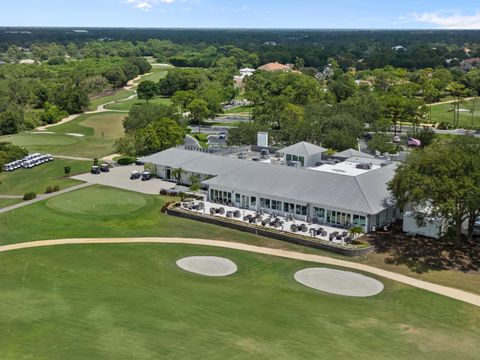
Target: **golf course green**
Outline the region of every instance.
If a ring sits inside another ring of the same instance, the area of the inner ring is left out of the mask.
[[[112,188],[93,188],[88,190],[88,198],[85,200],[85,193],[81,191],[68,193],[63,196],[55,197],[48,200],[45,204],[48,207],[62,212],[86,215],[91,216],[103,215],[107,214],[111,216],[130,214],[146,206],[148,200],[142,195],[130,192],[126,198],[119,196],[118,191]]]
[[[0,136],[0,141],[5,141],[10,142],[15,145],[26,147],[30,152],[35,152],[50,153],[56,155],[63,155],[90,158],[100,158],[114,153],[113,146],[114,141],[124,133],[122,121],[127,114],[115,112],[100,112],[102,113],[85,114],[67,123],[61,124],[48,128],[46,132],[26,133],[22,133],[14,135]]]
[[[294,281],[293,273],[312,264],[231,250],[183,245],[117,244],[113,245],[76,245],[20,250],[0,254],[0,359],[9,359],[259,359],[479,359],[478,340],[480,336],[480,312],[478,308],[424,291],[382,279],[386,289],[378,295],[366,298],[354,298],[327,294],[306,287]],[[176,260],[191,255],[206,255],[226,257],[237,264],[238,272],[228,277],[212,278],[186,272],[175,265]]]

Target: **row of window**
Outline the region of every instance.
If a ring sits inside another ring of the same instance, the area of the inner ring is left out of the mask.
[[[353,214],[353,216],[348,213],[330,210],[325,210],[324,208],[320,208],[314,207],[313,216],[318,219],[322,219],[328,223],[346,226],[354,225],[359,226],[366,226],[366,216]]]
[[[286,154],[286,161],[287,163],[292,162],[300,162],[301,166],[303,166],[305,165],[305,161],[303,156],[292,155],[290,154]]]
[[[331,210],[327,210],[323,208],[313,207],[313,217],[324,220],[328,223],[346,226],[354,225],[359,226],[366,226],[366,217],[362,215],[352,215],[348,213]],[[269,209],[281,212],[305,216],[307,215],[307,206],[265,198],[260,198],[259,206],[263,209]],[[236,203],[243,207],[257,207],[257,200],[255,196],[242,195],[238,193],[235,193],[235,203]],[[212,189],[210,191],[211,200],[215,201],[226,202],[232,200],[232,193],[229,192]]]

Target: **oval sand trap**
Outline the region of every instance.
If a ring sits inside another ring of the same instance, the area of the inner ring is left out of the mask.
[[[237,267],[235,263],[225,258],[220,257],[208,256],[193,256],[180,259],[176,263],[180,268],[186,271],[202,275],[215,277],[226,276],[233,274],[237,271]]]
[[[77,137],[84,137],[85,135],[77,133],[66,133],[66,135]]]
[[[357,273],[326,268],[308,268],[295,273],[294,277],[296,281],[308,287],[318,290],[339,295],[357,297],[366,297],[375,295],[381,292],[385,286],[379,281],[374,279]]]

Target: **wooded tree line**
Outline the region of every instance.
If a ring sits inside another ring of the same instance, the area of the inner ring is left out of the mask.
[[[287,63],[294,63],[296,58],[302,58],[306,67],[314,67],[320,69],[327,65],[329,58],[335,57],[342,68],[354,67],[364,69],[384,67],[388,65],[411,69],[418,69],[428,67],[446,66],[445,60],[452,60],[449,66],[455,66],[464,58],[480,56],[478,41],[480,31],[457,31],[453,30],[437,31],[408,30],[400,31],[369,31],[347,30],[336,31],[308,30],[231,30],[119,29],[85,29],[89,32],[76,33],[69,29],[21,29],[24,33],[17,32],[5,28],[0,33],[0,52],[10,51],[14,57],[16,51],[11,46],[27,48],[35,52],[35,57],[39,59],[58,59],[65,53],[72,57],[141,56],[153,56],[162,62],[169,61],[179,66],[211,66],[219,56],[234,56],[244,65],[277,61]],[[36,48],[33,44],[40,44],[40,49]],[[465,47],[469,50],[468,54],[464,51]]]
[[[69,114],[81,113],[88,108],[91,96],[112,88],[116,89],[126,84],[128,80],[149,71],[152,67],[144,58],[110,58],[108,59],[91,59],[69,62],[65,64],[55,65],[44,64],[36,66],[26,66],[10,64],[0,66],[0,84],[5,84],[0,89],[0,134],[11,134],[30,129],[42,124],[55,123]]]
[[[230,132],[229,137],[230,144],[249,144],[255,141],[255,130],[269,131],[275,141],[281,144],[289,144],[304,140],[323,145],[340,151],[350,147],[356,147],[358,138],[365,130],[365,123],[375,136],[369,144],[371,149],[383,152],[396,152],[396,147],[385,133],[391,129],[395,132],[400,131],[404,123],[412,124],[415,136],[421,137],[427,145],[431,140],[431,131],[420,129],[419,124],[429,122],[431,109],[430,104],[448,96],[454,96],[457,100],[452,104],[457,110],[462,97],[477,95],[480,88],[480,70],[476,69],[466,73],[453,72],[443,68],[435,69],[430,68],[414,71],[389,67],[372,70],[342,69],[334,59],[330,59],[329,64],[323,72],[315,77],[293,72],[257,72],[246,81],[245,97],[253,103],[252,123],[242,125]]]

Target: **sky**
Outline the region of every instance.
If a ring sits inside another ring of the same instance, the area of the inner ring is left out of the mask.
[[[215,28],[320,28],[390,29],[480,29],[480,0],[459,1],[433,0],[426,1],[400,0],[327,0],[145,0],[0,0],[0,26],[53,26],[94,27]]]

